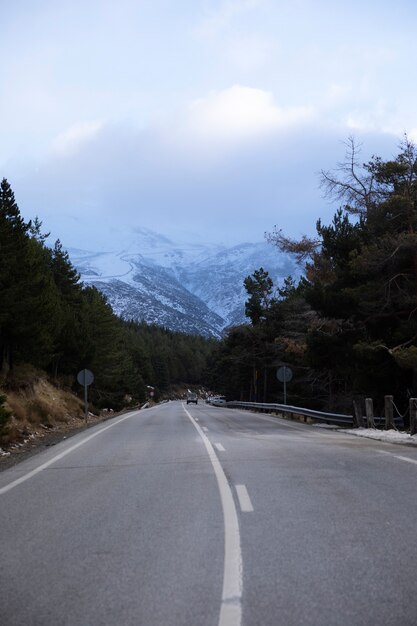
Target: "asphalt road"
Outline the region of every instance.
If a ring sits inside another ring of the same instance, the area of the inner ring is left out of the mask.
[[[207,406],[173,402],[113,419],[82,432],[0,474],[0,623],[4,626],[157,626],[414,626],[417,622],[417,449],[359,438],[263,415]]]

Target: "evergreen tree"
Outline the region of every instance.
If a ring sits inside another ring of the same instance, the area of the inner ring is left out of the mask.
[[[0,310],[0,371],[5,375],[12,366],[14,358],[25,359],[32,355],[34,364],[46,364],[52,349],[55,320],[56,299],[57,295],[50,273],[45,266],[45,252],[43,244],[34,237],[30,237],[30,225],[25,223],[21,215],[10,186],[5,178],[0,186],[0,291],[2,300]]]
[[[90,394],[98,405],[120,408],[128,395],[134,401],[145,400],[146,385],[150,384],[168,392],[172,383],[201,383],[207,360],[215,342],[199,337],[191,337],[154,326],[122,321],[114,314],[103,295],[94,288],[82,286],[79,276],[58,239],[52,249],[46,246],[47,235],[42,232],[42,223],[36,218],[25,224],[7,180],[3,179],[0,188],[0,373],[4,379],[15,360],[43,367],[48,366],[55,377],[71,375],[74,380],[78,370],[86,368],[93,370],[95,381]]]
[[[271,295],[273,287],[273,282],[268,273],[261,267],[260,269],[255,271],[252,275],[245,278],[244,283],[245,288],[249,295],[249,298],[245,305],[245,314],[251,321],[253,325],[258,324],[265,319],[266,313],[271,301]]]
[[[300,255],[301,250],[310,260],[306,265],[304,293],[308,302],[320,317],[312,326],[307,339],[307,355],[311,365],[321,371],[326,370],[333,379],[333,391],[341,397],[346,395],[348,387],[353,392],[383,394],[393,393],[403,398],[404,404],[408,393],[417,394],[417,319],[415,306],[417,287],[417,149],[406,137],[396,160],[386,161],[375,156],[368,164],[360,165],[357,147],[351,140],[346,160],[335,172],[322,172],[322,183],[328,195],[344,202],[328,227],[317,221],[317,238],[294,242],[280,235],[274,239],[282,250]]]
[[[27,232],[28,228],[20,214],[13,192],[7,180],[3,178],[0,187],[0,291],[1,295],[0,320],[0,371],[7,372],[12,365],[13,349],[16,338],[15,325],[17,315],[16,310],[24,294],[21,283],[27,278],[21,270],[19,260],[25,258],[28,242]]]
[[[57,309],[58,328],[56,334],[54,350],[50,365],[55,379],[59,373],[74,373],[80,359],[80,354],[84,348],[83,310],[82,287],[79,281],[79,275],[70,261],[68,253],[64,250],[58,238],[49,254],[49,263],[55,284],[59,294],[59,301]]]

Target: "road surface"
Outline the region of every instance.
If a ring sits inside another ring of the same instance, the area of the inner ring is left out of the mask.
[[[173,402],[120,416],[82,432],[0,474],[0,621],[3,626],[299,626],[414,626],[417,622],[417,449],[355,437],[264,415],[217,407]]]

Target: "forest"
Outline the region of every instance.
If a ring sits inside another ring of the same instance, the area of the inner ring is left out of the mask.
[[[290,276],[280,285],[275,285],[262,266],[244,281],[248,296],[246,311],[250,323],[231,329],[210,358],[210,384],[231,398],[252,401],[283,402],[283,385],[276,380],[276,369],[284,364],[292,369],[293,379],[288,385],[288,404],[321,409],[352,412],[352,402],[369,397],[374,399],[377,410],[382,411],[384,395],[393,394],[398,412],[405,412],[409,398],[417,395],[417,148],[405,135],[399,146],[399,154],[390,161],[374,156],[367,164],[360,161],[360,147],[353,138],[347,140],[345,158],[333,171],[321,171],[320,180],[324,196],[337,203],[338,207],[330,225],[317,220],[315,236],[292,239],[279,229],[266,234],[267,240],[281,250],[295,255],[303,270],[303,277],[297,284]]]
[[[3,179],[0,188],[0,390],[6,393],[17,365],[27,364],[45,371],[51,379],[76,390],[75,376],[84,367],[94,372],[95,382],[90,392],[95,406],[119,408],[127,403],[146,400],[148,385],[155,388],[156,398],[167,397],[175,385],[203,385],[234,400],[283,402],[283,389],[275,373],[284,364],[294,373],[288,389],[288,404],[337,411],[352,411],[352,402],[372,397],[377,411],[382,409],[384,395],[393,394],[398,411],[405,411],[410,397],[417,397],[417,148],[405,135],[395,158],[386,161],[375,155],[367,164],[360,161],[360,146],[352,139],[347,140],[345,159],[331,171],[321,171],[320,179],[324,195],[339,205],[330,224],[317,220],[315,236],[292,239],[279,229],[266,234],[267,240],[280,250],[295,255],[304,272],[298,283],[290,276],[276,286],[262,266],[245,279],[247,323],[227,329],[221,341],[180,334],[162,328],[117,318],[101,292],[82,283],[59,239],[50,247],[38,218],[24,222],[7,179]]]
[[[3,179],[0,186],[0,387],[0,409],[9,386],[16,385],[17,372],[27,365],[45,372],[51,380],[75,391],[80,390],[75,378],[80,370],[86,368],[92,371],[95,379],[90,391],[91,402],[99,409],[103,407],[119,409],[127,403],[133,404],[147,400],[149,387],[154,387],[155,399],[167,396],[176,384],[198,385],[202,382],[208,356],[214,348],[215,342],[198,336],[189,336],[146,324],[123,320],[116,316],[102,294],[96,288],[83,285],[59,239],[52,247],[47,244],[48,234],[42,232],[42,223],[36,218],[27,222],[23,219],[8,181]]]

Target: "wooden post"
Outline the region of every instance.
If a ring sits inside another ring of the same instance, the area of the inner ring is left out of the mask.
[[[366,398],[365,400],[365,404],[367,423],[367,428],[375,428],[374,417],[373,406],[373,402],[372,398]]]
[[[362,411],[360,404],[357,400],[353,400],[353,410],[354,408],[353,417],[353,425],[359,428],[363,427],[364,425],[364,421]]]
[[[409,404],[410,426],[410,435],[412,435],[416,434],[417,430],[417,398],[410,398],[409,400]]]
[[[393,409],[394,409],[393,402],[393,396],[391,395],[386,395],[385,397],[384,395],[385,413],[385,429],[388,430],[392,428],[394,428]]]

